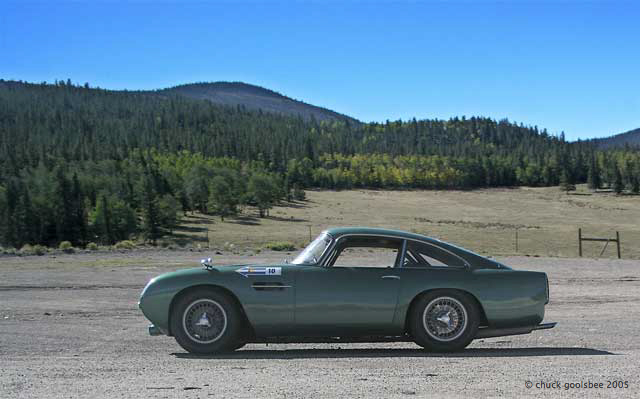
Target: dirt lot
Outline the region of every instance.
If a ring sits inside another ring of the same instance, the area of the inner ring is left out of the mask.
[[[187,355],[171,338],[147,336],[147,322],[136,307],[138,295],[148,279],[162,272],[190,266],[205,254],[192,252],[137,252],[119,254],[85,254],[37,257],[0,257],[0,398],[54,398],[58,397],[125,398],[137,397],[172,398],[241,397],[245,398],[348,397],[520,397],[524,395],[640,397],[640,261],[590,260],[518,257],[499,259],[515,267],[548,272],[551,283],[551,302],[547,309],[546,320],[560,322],[555,329],[526,335],[477,341],[461,353],[443,355],[426,353],[413,344],[296,345],[249,345],[236,353],[219,357],[200,358]],[[218,263],[265,262],[283,259],[283,253],[264,252],[256,256],[222,255],[215,258]],[[562,384],[582,381],[604,383],[604,388],[563,390]],[[551,383],[558,380],[562,388],[525,388],[526,381]],[[628,381],[628,388],[606,388],[609,381]]]

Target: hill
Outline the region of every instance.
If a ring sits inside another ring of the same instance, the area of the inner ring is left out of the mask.
[[[636,147],[640,146],[640,128],[626,132],[608,137],[595,139],[593,141],[598,148],[604,148],[622,147],[628,144],[629,146]]]
[[[302,188],[453,189],[517,186],[550,186],[562,183],[568,191],[574,183],[589,182],[594,189],[606,185],[619,193],[623,191],[640,192],[640,153],[631,151],[597,151],[590,142],[569,143],[535,127],[481,117],[354,124],[339,120],[328,121],[220,104],[171,92],[113,91],[74,85],[69,82],[34,84],[0,81],[0,245],[15,247],[38,244],[57,245],[65,240],[81,247],[93,242],[109,244],[135,238],[153,241],[175,229],[178,219],[193,211],[225,218],[238,213],[245,206],[259,207],[260,216],[267,216],[272,206],[305,196]]]
[[[355,119],[330,110],[292,99],[274,91],[257,86],[239,82],[216,82],[214,83],[198,83],[181,85],[158,91],[160,93],[172,93],[199,100],[207,100],[214,104],[229,106],[242,106],[250,110],[259,110],[292,116],[299,116],[308,121],[314,118],[319,121],[340,121],[354,123],[360,123]]]

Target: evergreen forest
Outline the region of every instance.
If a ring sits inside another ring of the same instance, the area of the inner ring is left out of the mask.
[[[304,199],[304,189],[317,188],[338,190],[355,188],[404,189],[467,189],[518,186],[562,186],[569,191],[577,183],[588,183],[591,189],[607,187],[618,193],[640,191],[640,151],[631,147],[600,149],[591,141],[569,142],[538,127],[481,117],[360,123],[352,120],[319,121],[247,109],[242,106],[223,106],[164,92],[111,91],[65,81],[37,84],[0,80],[0,245],[19,248],[26,244],[56,246],[65,241],[82,248],[90,243],[111,244],[136,237],[152,243],[178,226],[181,215],[194,211],[217,215],[223,220],[248,205],[255,207],[260,216],[268,215],[269,209],[279,202]]]

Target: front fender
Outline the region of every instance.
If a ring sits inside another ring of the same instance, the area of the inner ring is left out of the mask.
[[[171,304],[175,296],[183,290],[194,286],[203,285],[211,285],[222,284],[224,280],[223,274],[216,270],[190,269],[164,274],[150,280],[142,292],[139,301],[139,307],[146,318],[158,328],[164,335],[170,335],[169,320],[169,313]]]

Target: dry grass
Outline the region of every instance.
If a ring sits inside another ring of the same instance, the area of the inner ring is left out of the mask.
[[[272,209],[270,217],[258,218],[255,209],[247,208],[236,218],[225,219],[222,223],[219,218],[198,214],[186,217],[182,228],[177,230],[174,239],[178,244],[193,243],[202,247],[222,248],[232,242],[238,248],[262,248],[267,242],[288,241],[301,248],[309,239],[309,228],[313,237],[325,228],[337,226],[363,226],[395,228],[417,232],[442,239],[484,254],[577,257],[577,229],[582,226],[584,236],[614,237],[616,229],[620,232],[623,258],[640,258],[640,249],[637,244],[640,240],[640,196],[617,196],[611,193],[592,194],[581,185],[576,193],[568,195],[556,188],[535,188],[491,189],[468,191],[378,191],[374,190],[328,191],[306,191],[308,201],[294,203]],[[584,257],[599,257],[603,243],[584,243]],[[615,246],[612,242],[601,257],[615,257]],[[514,248],[516,228],[519,236],[518,251]]]

